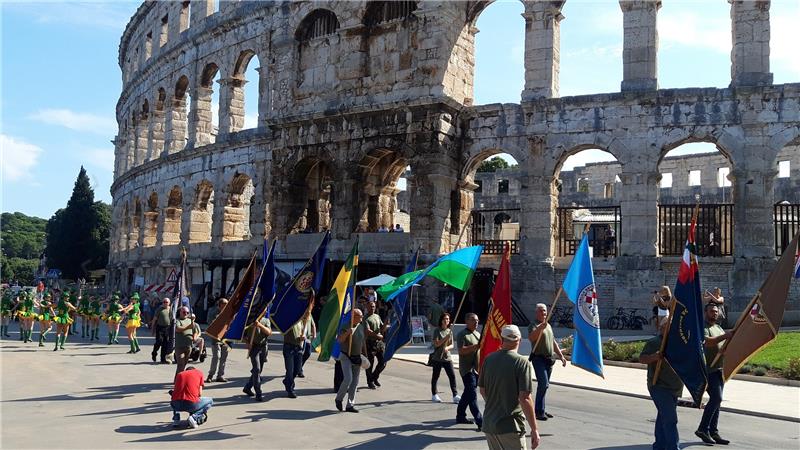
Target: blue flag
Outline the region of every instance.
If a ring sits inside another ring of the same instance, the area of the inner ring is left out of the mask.
[[[341,346],[338,340],[339,332],[344,328],[345,324],[349,324],[351,320],[351,312],[353,308],[353,300],[355,293],[355,284],[353,284],[352,288],[346,291],[342,312],[338,323],[336,335],[336,340],[335,338],[331,350],[331,356],[334,360],[338,359],[341,352]]]
[[[597,299],[591,259],[589,251],[588,236],[584,234],[562,285],[567,298],[574,304],[574,314],[573,321],[575,329],[571,359],[572,364],[576,366],[603,377],[603,365],[602,346]]]
[[[230,340],[242,340],[244,335],[244,330],[258,319],[274,296],[275,271],[273,254],[274,250],[274,244],[270,247],[267,246],[267,240],[264,241],[262,255],[262,268],[259,274],[259,277],[254,284],[249,290],[234,319],[227,331],[224,338]],[[258,284],[258,295],[256,295],[256,284]]]
[[[411,307],[411,302],[408,296],[409,291],[405,291],[395,297],[393,308],[396,313],[395,319],[388,330],[385,342],[384,361],[388,362],[398,350],[407,344],[412,340]],[[418,251],[415,251],[406,269],[405,273],[413,272],[416,268],[418,255]]]
[[[269,313],[273,323],[280,332],[285,333],[300,320],[309,307],[312,296],[319,292],[325,266],[327,246],[330,240],[330,233],[326,232],[323,239],[315,253],[302,269],[295,276],[290,283],[277,294],[271,305]]]
[[[696,218],[693,218],[679,270],[677,283],[674,292],[674,307],[665,349],[665,359],[683,382],[693,399],[696,405],[700,405],[701,399],[707,383],[707,370],[703,346],[704,334],[703,330],[704,325],[702,299],[699,270],[695,250],[695,234]]]

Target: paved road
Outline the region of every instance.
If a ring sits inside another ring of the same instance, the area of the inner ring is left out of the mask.
[[[298,380],[298,400],[283,397],[281,381],[283,366],[278,346],[273,347],[265,371],[267,402],[255,403],[240,392],[249,367],[241,348],[232,353],[228,371],[230,383],[211,383],[204,392],[216,400],[207,423],[195,430],[172,430],[167,393],[175,366],[152,365],[147,348],[137,355],[127,355],[128,345],[110,346],[67,342],[67,351],[52,352],[52,337],[45,348],[6,339],[0,345],[1,400],[0,448],[290,448],[294,449],[315,448],[486,448],[483,436],[468,425],[454,425],[455,404],[432,404],[429,400],[429,369],[416,363],[393,361],[383,378],[382,390],[360,389],[357,398],[360,414],[339,413],[334,407],[331,391],[332,365],[310,361],[306,370],[307,378]],[[654,406],[646,400],[556,386],[549,393],[549,409],[557,418],[540,424],[544,449],[650,449]],[[728,448],[800,449],[800,424],[725,413],[720,420],[723,434],[734,442]],[[701,446],[692,433],[699,419],[700,411],[680,408],[680,432],[688,446]],[[445,389],[445,374],[438,387]],[[205,372],[209,361],[199,366]],[[145,348],[152,340],[142,339]]]

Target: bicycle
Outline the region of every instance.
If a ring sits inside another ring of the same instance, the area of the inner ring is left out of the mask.
[[[572,309],[568,307],[556,307],[553,311],[553,322],[558,324],[559,326],[569,328],[574,328]]]
[[[648,320],[643,316],[637,314],[638,310],[639,309],[631,308],[628,313],[625,312],[625,308],[619,307],[615,315],[608,318],[606,324],[606,328],[613,330],[631,329],[636,330],[640,330],[644,328],[644,326],[648,324]]]

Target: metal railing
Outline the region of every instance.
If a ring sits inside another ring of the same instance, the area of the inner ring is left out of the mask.
[[[791,240],[800,228],[800,204],[779,203],[774,206],[774,212],[773,216],[774,222],[775,244],[775,252],[776,256],[781,256],[784,250],[789,244]]]
[[[558,256],[565,256],[574,255],[580,243],[585,229],[589,225],[588,234],[589,244],[593,250],[593,256],[600,257],[617,257],[622,228],[621,217],[621,210],[619,206],[597,207],[578,207],[561,207],[557,209],[556,239]]]
[[[695,237],[697,255],[702,256],[731,256],[733,252],[733,223],[734,205],[729,203],[721,204],[703,204],[699,205]],[[678,256],[683,254],[695,206],[691,204],[658,205],[659,227],[659,251],[662,256]]]
[[[518,213],[521,208],[500,208],[496,209],[489,209],[473,210],[472,215],[469,240],[471,245],[483,245],[483,254],[503,254],[506,243],[510,243],[510,249],[512,254],[519,254],[519,239],[496,239],[486,238],[488,230],[494,227],[502,225],[494,222],[486,220],[484,214],[490,213],[495,216],[502,214],[511,217],[511,213]]]

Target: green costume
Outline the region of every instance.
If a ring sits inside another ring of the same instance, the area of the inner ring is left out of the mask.
[[[118,303],[119,297],[115,295],[112,299],[112,302],[108,305],[108,309],[104,318],[107,323],[109,331],[109,340],[107,345],[111,345],[113,343],[118,343],[117,337],[118,331],[116,326],[121,320],[121,313],[120,315],[121,305]]]
[[[8,323],[6,323],[12,316],[12,312],[14,308],[13,298],[8,291],[4,292],[0,301],[0,317],[2,320],[0,323],[0,335],[7,337],[11,337],[8,333]]]
[[[38,318],[40,322],[48,322],[46,330],[44,326],[44,323],[40,323],[40,331],[39,346],[43,347],[46,340],[46,334],[50,331],[50,327],[49,322],[53,320],[52,306],[52,302],[50,300],[51,296],[49,294],[45,294],[44,298],[39,304],[39,314]]]
[[[55,308],[56,316],[55,314],[54,320],[57,324],[69,326],[73,321],[69,314],[71,310],[69,301],[71,298],[69,293],[65,293],[59,300]],[[64,344],[66,340],[66,335],[69,331],[67,330],[65,334],[57,336],[54,351],[59,349],[64,350]]]
[[[141,325],[141,318],[140,316],[141,312],[140,305],[138,302],[138,294],[131,298],[134,302],[131,309],[128,313],[128,319],[126,323],[126,327],[129,331],[134,330]],[[130,341],[131,351],[130,349],[129,353],[136,353],[140,351],[137,337],[133,337]]]
[[[88,298],[82,297],[79,301],[78,309],[76,313],[83,317],[81,337],[84,338],[89,335],[89,325],[88,321],[90,314],[90,303]]]
[[[102,316],[101,305],[100,301],[94,298],[90,301],[89,312],[89,318],[94,319],[98,319]],[[99,340],[99,322],[97,322],[91,332],[90,340]]]
[[[32,294],[28,292],[24,292],[16,315],[22,320],[28,319],[33,320],[37,319],[38,315],[35,310],[34,306],[35,304]],[[31,341],[32,329],[20,326],[20,330],[21,340],[25,343]]]

